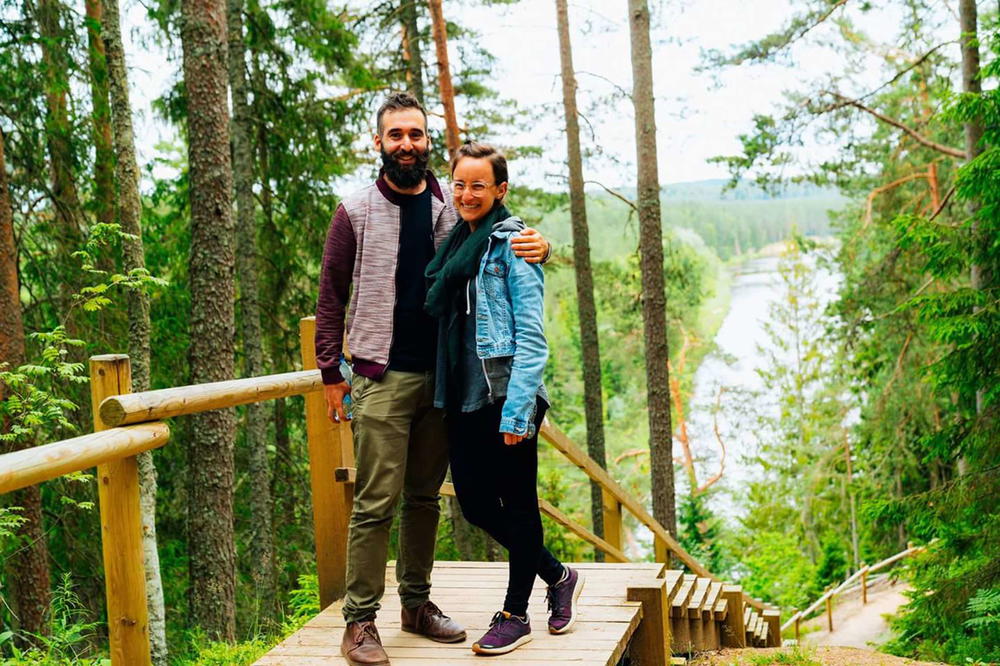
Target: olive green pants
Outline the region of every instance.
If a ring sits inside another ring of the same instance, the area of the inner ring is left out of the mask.
[[[396,573],[401,601],[405,607],[414,607],[428,600],[440,509],[439,491],[448,467],[447,438],[442,411],[433,407],[434,372],[419,373],[388,371],[380,382],[356,375],[352,388],[353,413],[352,427],[357,469],[352,513],[349,526],[346,592],[343,613],[348,623],[376,615],[384,592],[386,564],[391,523],[401,496],[399,543]]]

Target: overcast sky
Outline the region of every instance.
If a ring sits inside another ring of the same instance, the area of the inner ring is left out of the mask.
[[[731,50],[733,46],[757,39],[781,27],[794,13],[795,0],[649,0],[654,16],[654,69],[660,178],[663,183],[727,177],[725,167],[706,161],[713,156],[739,152],[738,134],[749,131],[753,113],[766,113],[780,103],[782,91],[823,75],[824,70],[836,65],[834,52],[818,46],[798,46],[788,64],[732,67],[712,75],[696,71],[703,49]],[[444,0],[445,14],[480,32],[482,45],[498,59],[489,83],[505,97],[515,99],[526,113],[537,113],[550,104],[551,108],[531,129],[530,135],[503,137],[505,145],[540,144],[546,151],[542,160],[520,160],[512,164],[512,181],[544,181],[550,188],[560,187],[565,155],[554,0],[525,0],[506,7],[469,7],[456,0]],[[631,90],[631,72],[625,0],[571,0],[569,9],[580,106],[588,115],[583,138],[584,146],[600,147],[618,159],[595,157],[586,164],[587,178],[615,187],[634,185],[634,131],[631,105],[626,101],[591,108],[594,101],[617,89]],[[157,141],[174,138],[174,129],[156,121],[149,109],[150,102],[163,93],[181,63],[169,64],[160,50],[147,45],[127,43],[141,157],[145,160],[153,158]],[[142,5],[126,1],[126,40],[151,30]],[[860,20],[876,28],[887,20],[898,26],[897,17],[870,14]],[[857,81],[859,91],[881,80],[882,73],[871,71],[870,82]],[[807,146],[812,152],[833,150],[831,146]],[[952,11],[947,0],[941,0],[941,12]],[[460,106],[459,120],[462,124],[464,109]],[[810,36],[822,37],[822,28]]]

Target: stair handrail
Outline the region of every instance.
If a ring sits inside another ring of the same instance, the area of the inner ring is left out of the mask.
[[[804,610],[795,612],[781,627],[782,632],[795,625],[797,634],[798,623],[805,619],[825,603],[842,593],[850,585],[859,579],[862,579],[862,589],[866,592],[865,582],[868,575],[891,565],[907,557],[913,556],[926,551],[928,545],[911,545],[905,549],[873,565],[863,565],[856,571],[835,587],[829,589],[814,602]]]

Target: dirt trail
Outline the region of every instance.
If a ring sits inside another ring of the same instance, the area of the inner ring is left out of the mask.
[[[886,616],[894,614],[907,600],[903,593],[910,588],[903,584],[892,585],[882,583],[868,590],[868,604],[863,605],[859,595],[838,600],[833,610],[833,633],[828,632],[825,614],[803,625],[806,630],[815,626],[818,630],[803,634],[801,638],[804,645],[870,648],[880,645],[891,637]]]

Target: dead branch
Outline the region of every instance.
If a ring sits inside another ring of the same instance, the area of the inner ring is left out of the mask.
[[[924,172],[918,172],[903,177],[884,185],[877,187],[870,192],[866,200],[866,208],[863,223],[863,228],[866,228],[871,223],[873,204],[875,197],[880,194],[913,180],[920,179],[928,179],[928,173]]]
[[[620,193],[606,186],[601,182],[593,180],[587,180],[584,184],[595,184],[599,186],[609,194],[619,199],[628,205],[634,212],[638,213],[638,209],[635,203]]]
[[[624,452],[615,458],[614,461],[616,464],[627,458],[634,457],[640,457],[646,455],[649,453],[648,449],[641,448],[639,449],[634,449]]]
[[[718,418],[718,414],[720,410],[722,396],[726,390],[724,386],[719,389],[716,400],[715,411],[713,418],[713,430],[721,452],[718,471],[703,484],[697,488],[695,495],[699,495],[705,492],[723,477],[727,454],[727,450],[719,429]]]
[[[899,121],[865,105],[859,100],[846,97],[834,91],[824,91],[824,93],[835,97],[840,103],[827,109],[828,110],[845,106],[850,106],[869,114],[881,121],[902,131],[924,146],[958,159],[966,159],[965,151],[935,142],[925,137],[912,128]]]

